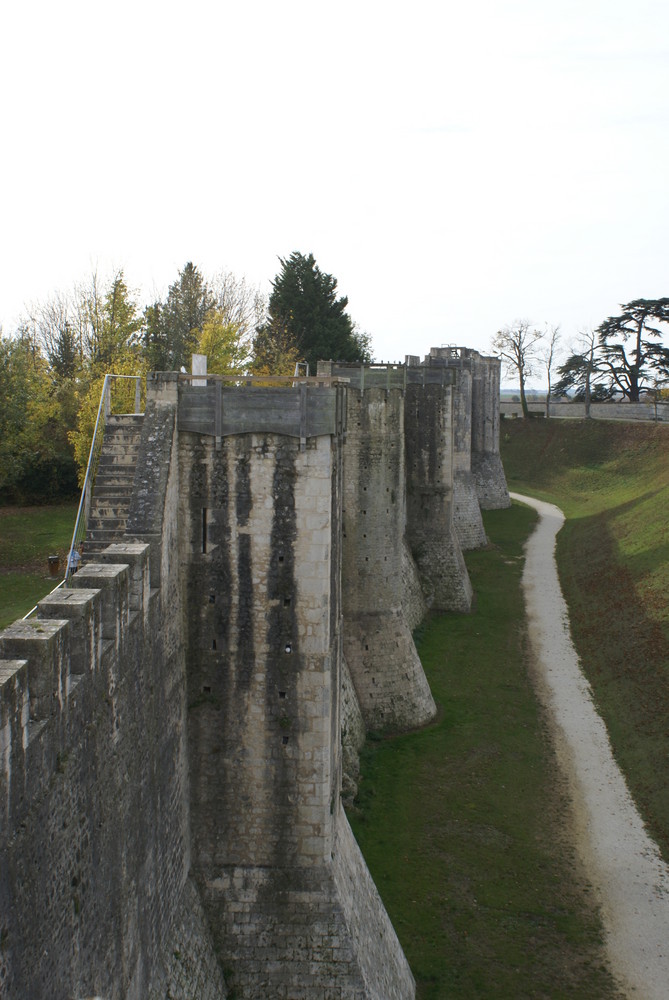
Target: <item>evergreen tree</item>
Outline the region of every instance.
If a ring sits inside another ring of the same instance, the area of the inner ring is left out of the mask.
[[[631,402],[637,402],[642,391],[653,387],[657,379],[663,380],[669,378],[669,348],[663,346],[659,341],[669,331],[669,297],[656,300],[640,299],[621,305],[622,314],[605,320],[598,328],[600,354],[612,385]]]
[[[190,369],[192,352],[197,352],[197,345],[208,311],[215,306],[214,298],[200,271],[192,262],[188,262],[179,273],[178,280],[170,286],[166,302],[160,313],[160,319],[165,347],[165,370],[179,370],[182,366]]]
[[[167,333],[163,315],[164,306],[159,300],[145,308],[142,338],[143,344],[143,351],[149,371],[166,371],[171,369],[171,359],[167,337]]]
[[[311,372],[315,372],[318,360],[357,361],[370,361],[368,338],[359,334],[346,310],[348,300],[345,296],[337,297],[337,281],[333,276],[320,270],[312,254],[306,255],[294,251],[287,260],[280,258],[281,270],[272,284],[273,290],[270,296],[268,321],[258,329],[256,341],[260,347],[278,334],[294,341],[301,359],[309,364]]]
[[[642,392],[654,391],[657,385],[669,381],[669,349],[659,341],[669,332],[669,297],[656,300],[634,300],[621,306],[622,312],[619,316],[609,317],[590,335],[583,339],[582,350],[575,351],[558,370],[561,377],[553,393],[573,392],[575,400],[584,399],[588,408],[589,402],[605,400],[618,393],[631,402],[638,402]]]

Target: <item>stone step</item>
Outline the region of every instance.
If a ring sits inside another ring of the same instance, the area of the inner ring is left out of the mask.
[[[138,453],[124,448],[114,452],[102,451],[98,464],[98,468],[105,468],[110,466],[123,465],[136,465]]]
[[[128,501],[132,494],[132,483],[130,482],[124,485],[108,485],[96,482],[93,499],[93,504],[97,499],[105,502]]]
[[[141,434],[142,424],[144,417],[143,413],[136,415],[132,413],[126,414],[116,413],[112,416],[107,418],[105,425],[105,435],[109,432],[113,433],[122,432]]]
[[[87,551],[89,542],[104,542],[105,546],[119,539],[119,532],[119,530],[99,527],[91,530],[87,530],[86,538],[84,542],[84,551]],[[120,531],[121,536],[124,531]]]
[[[124,449],[130,450],[137,454],[141,439],[139,434],[115,434],[113,435],[105,435],[102,447],[102,451],[107,452]]]
[[[125,466],[106,466],[99,470],[96,479],[94,486],[94,492],[97,485],[104,486],[113,486],[128,487],[132,488],[135,472],[135,467],[130,465]]]
[[[125,529],[128,519],[127,515],[120,517],[89,517],[86,527],[86,533],[91,535],[101,531],[113,531],[116,536],[125,534]]]
[[[91,558],[105,549],[111,542],[121,540],[125,532],[140,444],[143,415],[128,414],[120,415],[116,414],[107,419],[93,492],[84,548],[85,560]]]
[[[106,511],[112,516],[119,516],[115,511],[127,512],[129,508],[131,499],[131,491],[129,490],[125,496],[107,497],[102,497],[98,494],[93,496],[89,514],[99,516],[106,516]]]

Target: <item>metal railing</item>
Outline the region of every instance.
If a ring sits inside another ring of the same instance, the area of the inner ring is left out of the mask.
[[[68,582],[72,574],[78,567],[81,557],[81,547],[86,535],[86,530],[90,509],[92,489],[102,445],[107,418],[111,413],[111,387],[114,379],[135,379],[134,413],[140,413],[142,376],[136,375],[126,375],[106,374],[104,378],[82,490],[70,548],[68,552],[64,578],[50,593],[54,593]],[[37,605],[24,616],[23,621],[32,616],[37,609]]]
[[[65,576],[62,583],[66,583],[78,567],[81,556],[80,549],[86,535],[86,530],[90,509],[92,489],[101,450],[107,418],[111,413],[111,389],[112,381],[118,379],[135,379],[135,404],[134,413],[140,413],[141,389],[141,376],[106,374],[101,394],[81,496],[70,548],[68,555]]]

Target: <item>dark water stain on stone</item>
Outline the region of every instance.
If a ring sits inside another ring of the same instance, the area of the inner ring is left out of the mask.
[[[294,805],[290,802],[289,787],[295,788],[297,760],[295,755],[299,741],[298,677],[302,667],[297,630],[297,588],[295,558],[295,547],[297,536],[297,521],[295,505],[295,489],[297,476],[295,443],[287,441],[281,443],[277,449],[273,479],[273,514],[270,547],[270,562],[267,587],[268,609],[266,679],[266,714],[270,748],[278,750],[273,756],[271,788],[279,830],[275,851],[275,864],[280,867],[290,863],[290,849],[286,839],[290,824],[294,822]]]

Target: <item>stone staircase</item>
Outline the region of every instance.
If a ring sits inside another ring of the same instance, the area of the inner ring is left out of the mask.
[[[84,560],[91,561],[112,542],[121,541],[124,535],[132,492],[144,414],[110,415],[107,419],[97,472],[93,488],[91,506],[83,552]]]

